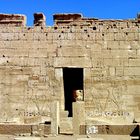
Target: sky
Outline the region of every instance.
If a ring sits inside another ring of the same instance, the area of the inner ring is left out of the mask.
[[[46,22],[48,26],[54,25],[53,24],[53,15],[57,13],[82,13],[84,17],[93,17],[103,19],[125,19],[136,18],[138,12],[140,12],[140,0],[0,0],[0,13],[19,14],[25,14],[27,17],[27,26],[32,26],[33,24],[33,14],[37,12],[41,12],[45,14],[46,18]]]

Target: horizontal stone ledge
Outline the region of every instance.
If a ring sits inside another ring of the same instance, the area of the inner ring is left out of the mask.
[[[140,126],[136,124],[131,124],[133,125],[81,125],[80,128],[80,135],[91,134],[103,134],[118,135],[129,135],[133,136],[135,131],[136,132],[137,132],[136,136],[137,134],[138,136],[138,131]]]
[[[42,131],[44,135],[47,135],[51,133],[51,125],[49,124],[45,124],[34,125],[30,124],[32,125],[28,124],[30,125],[26,124],[27,125],[21,124],[22,125],[18,124],[0,124],[0,134],[7,135],[13,135],[26,134],[24,135],[29,134],[34,134],[34,132],[37,132],[39,134],[40,129],[41,125],[44,127],[42,127],[43,129]]]

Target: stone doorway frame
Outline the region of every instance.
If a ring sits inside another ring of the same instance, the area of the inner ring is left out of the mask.
[[[64,96],[65,110],[69,112],[69,115],[67,116],[72,117],[73,115],[72,116],[73,112],[73,108],[72,106],[73,102],[79,101],[83,101],[84,99],[84,92],[83,94],[84,88],[84,69],[82,68],[76,67],[72,68],[74,67],[63,67],[62,71],[63,73],[63,82]]]
[[[59,105],[61,111],[65,111],[65,103],[64,90],[63,75],[63,68],[64,68],[66,67],[55,67],[55,75],[56,79],[60,82],[59,90],[60,94],[59,92],[60,96],[60,101],[59,99],[60,103],[60,107]],[[83,94],[84,99],[83,99],[85,102],[85,93],[86,89],[85,80],[87,79],[86,72],[87,72],[87,68],[83,67],[77,67],[79,66],[75,67],[70,66],[66,68],[84,68],[83,69],[83,92],[84,96]]]

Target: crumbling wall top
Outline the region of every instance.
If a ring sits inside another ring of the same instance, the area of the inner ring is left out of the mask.
[[[82,14],[55,14],[53,17],[55,25],[57,26],[58,25],[63,26],[68,25],[83,26],[87,25],[88,26],[94,25],[96,22],[97,24],[102,22],[103,23],[108,24],[106,25],[111,24],[113,24],[113,22],[117,22],[120,23],[120,22],[125,24],[127,22],[132,23],[136,22],[134,23],[139,23],[140,21],[140,14],[138,14],[136,19],[105,19],[91,18],[87,18],[82,16]]]
[[[53,16],[54,22],[56,25],[61,24],[66,24],[76,21],[80,21],[82,18],[83,17],[82,14],[56,14],[54,15]]]
[[[98,24],[104,23],[104,26],[111,24],[113,24],[113,22],[115,22],[119,24],[121,21],[121,24],[129,23],[140,23],[140,13],[137,14],[137,18],[135,19],[131,19],[123,20],[125,19],[120,20],[114,19],[116,20],[108,19],[104,19],[90,18],[86,18],[81,15],[83,14],[79,14],[71,13],[69,14],[57,14],[53,15],[54,23],[54,27],[56,24],[56,26],[60,25],[61,26],[70,26],[68,25],[75,26],[91,26],[97,23]],[[17,27],[26,26],[26,17],[25,15],[17,14],[0,14],[0,26],[15,26]],[[35,13],[34,16],[34,26],[46,26],[46,18],[44,14],[42,13]]]
[[[42,13],[34,13],[34,26],[46,26],[46,18],[44,14]]]
[[[4,25],[15,26],[26,26],[26,16],[25,15],[17,14],[0,14],[0,25]]]
[[[82,18],[82,14],[57,14],[53,15],[53,17],[54,21],[59,20],[78,20]]]

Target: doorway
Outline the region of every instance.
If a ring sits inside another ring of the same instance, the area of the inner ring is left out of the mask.
[[[73,91],[78,90],[83,90],[83,68],[63,68],[63,76],[64,88],[65,104],[65,111],[66,109],[69,113],[68,117],[72,117],[72,102],[74,102]]]

